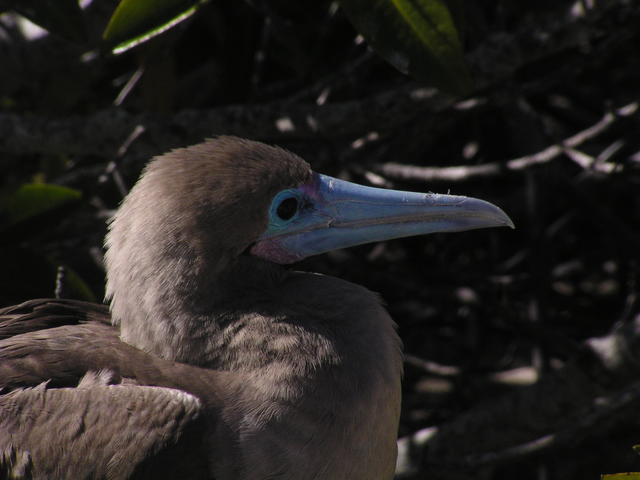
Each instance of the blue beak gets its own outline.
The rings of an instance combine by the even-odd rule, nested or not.
[[[251,249],[251,254],[279,263],[291,263],[312,255],[366,243],[437,232],[455,232],[482,228],[507,226],[514,228],[513,222],[500,208],[488,202],[470,197],[408,192],[367,187],[316,173],[313,182],[279,192],[273,199],[269,212],[269,225]]]

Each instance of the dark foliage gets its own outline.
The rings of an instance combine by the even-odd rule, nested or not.
[[[27,40],[13,15],[0,17],[0,201],[33,179],[79,189],[83,199],[16,223],[0,223],[0,306],[53,295],[57,287],[62,296],[103,298],[104,274],[101,259],[105,222],[150,156],[218,134],[234,134],[284,146],[306,158],[316,170],[367,184],[422,191],[437,191],[481,197],[504,208],[518,228],[414,238],[360,247],[306,260],[299,268],[337,275],[382,293],[400,328],[407,356],[401,438],[428,427],[439,427],[435,440],[415,445],[414,473],[405,478],[584,479],[608,472],[640,470],[640,460],[630,448],[640,440],[638,373],[634,349],[622,353],[614,369],[588,339],[601,336],[634,346],[634,321],[640,321],[638,301],[640,226],[640,6],[631,1],[452,2],[477,91],[467,99],[453,99],[399,74],[370,51],[333,3],[254,0],[250,2],[209,2],[195,18],[138,49],[115,58],[98,49],[98,40],[115,2],[94,1],[83,11],[90,41],[80,45],[52,35]]]

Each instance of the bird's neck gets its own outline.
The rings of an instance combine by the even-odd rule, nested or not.
[[[110,291],[113,323],[120,327],[120,336],[123,341],[137,348],[165,359],[207,368],[236,371],[249,369],[256,361],[234,353],[237,337],[250,334],[257,337],[256,321],[259,317],[260,304],[268,304],[272,289],[286,272],[281,267],[261,261],[248,261],[243,257],[225,268],[204,268],[193,261],[166,259],[161,268],[132,268],[124,283],[120,277],[113,276],[108,283]]]
[[[285,468],[293,473],[291,478],[308,467],[308,462],[319,462],[317,470],[329,472],[324,478],[388,478],[392,473],[395,456],[395,438],[399,412],[401,367],[400,344],[392,321],[374,294],[359,286],[327,276],[290,271],[244,256],[231,270],[214,275],[189,278],[189,274],[172,274],[173,290],[157,294],[152,301],[132,291],[130,310],[119,310],[120,315],[141,315],[142,309],[135,307],[146,303],[147,311],[133,322],[121,316],[121,335],[125,342],[164,358],[231,373],[240,381],[224,412],[228,425],[242,425],[242,431],[235,432],[238,449],[229,453],[256,460],[245,464],[264,466],[264,472],[254,478],[269,478]],[[143,285],[156,288],[169,280],[161,278],[147,278]],[[295,444],[306,446],[298,452],[288,452],[290,438],[300,438]],[[115,296],[116,305],[123,308],[122,297]],[[248,412],[245,403],[261,406]],[[239,464],[231,461],[225,468],[233,469]]]

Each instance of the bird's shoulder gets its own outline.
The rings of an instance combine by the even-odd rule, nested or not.
[[[117,332],[111,327],[108,308],[102,305],[72,300],[38,299],[0,309],[0,386],[5,394],[14,388],[35,386],[48,380],[51,387],[64,387],[75,386],[89,370],[112,366],[115,374],[118,374],[116,365],[107,365],[109,361],[106,346],[118,344]]]
[[[26,301],[21,304],[0,308],[0,339],[8,338],[30,332],[39,331],[66,325],[76,325],[94,322],[99,324],[110,325],[109,309],[106,305],[74,300],[48,299],[44,298]]]
[[[176,389],[120,384],[113,386],[110,371],[86,373],[76,388],[50,388],[44,383],[32,388],[20,388],[0,397],[0,473],[12,478],[207,478],[206,456],[202,450],[205,443],[201,402],[194,396]]]
[[[115,384],[123,382],[144,386],[166,387],[190,392],[200,398],[207,398],[208,405],[214,405],[219,399],[210,391],[223,374],[199,367],[172,362],[147,353],[121,341],[118,328],[111,325],[108,306],[70,300],[53,300],[41,299],[27,302],[0,310],[0,393],[5,394],[16,388],[33,387],[46,382],[48,388],[76,387],[87,372],[105,370],[111,371],[111,382]]]
[[[118,329],[111,325],[107,306],[71,300],[39,299],[0,309],[0,478],[200,478],[207,478],[205,425],[215,421],[216,396],[210,392],[215,386],[216,372],[157,358],[120,341]]]

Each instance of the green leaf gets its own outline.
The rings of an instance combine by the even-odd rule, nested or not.
[[[142,43],[171,28],[190,17],[206,0],[121,0],[113,14],[103,34],[103,39],[113,46],[112,52],[116,54],[121,53]]]
[[[32,22],[52,33],[56,34],[64,38],[75,42],[82,43],[87,41],[87,35],[83,13],[78,4],[78,0],[1,0],[0,5],[1,10],[8,9],[13,10],[27,18]]]
[[[4,197],[0,203],[0,209],[5,225],[12,225],[40,214],[52,210],[77,199],[81,198],[81,193],[76,190],[56,185],[46,184],[25,184],[12,193]]]
[[[605,474],[601,475],[601,480],[640,480],[640,473],[636,472],[627,472],[625,473]]]
[[[371,47],[396,68],[402,72],[450,93],[465,94],[471,90],[472,84],[469,72],[464,60],[461,43],[450,13],[443,1],[439,0],[340,0],[341,5],[347,16]]]

